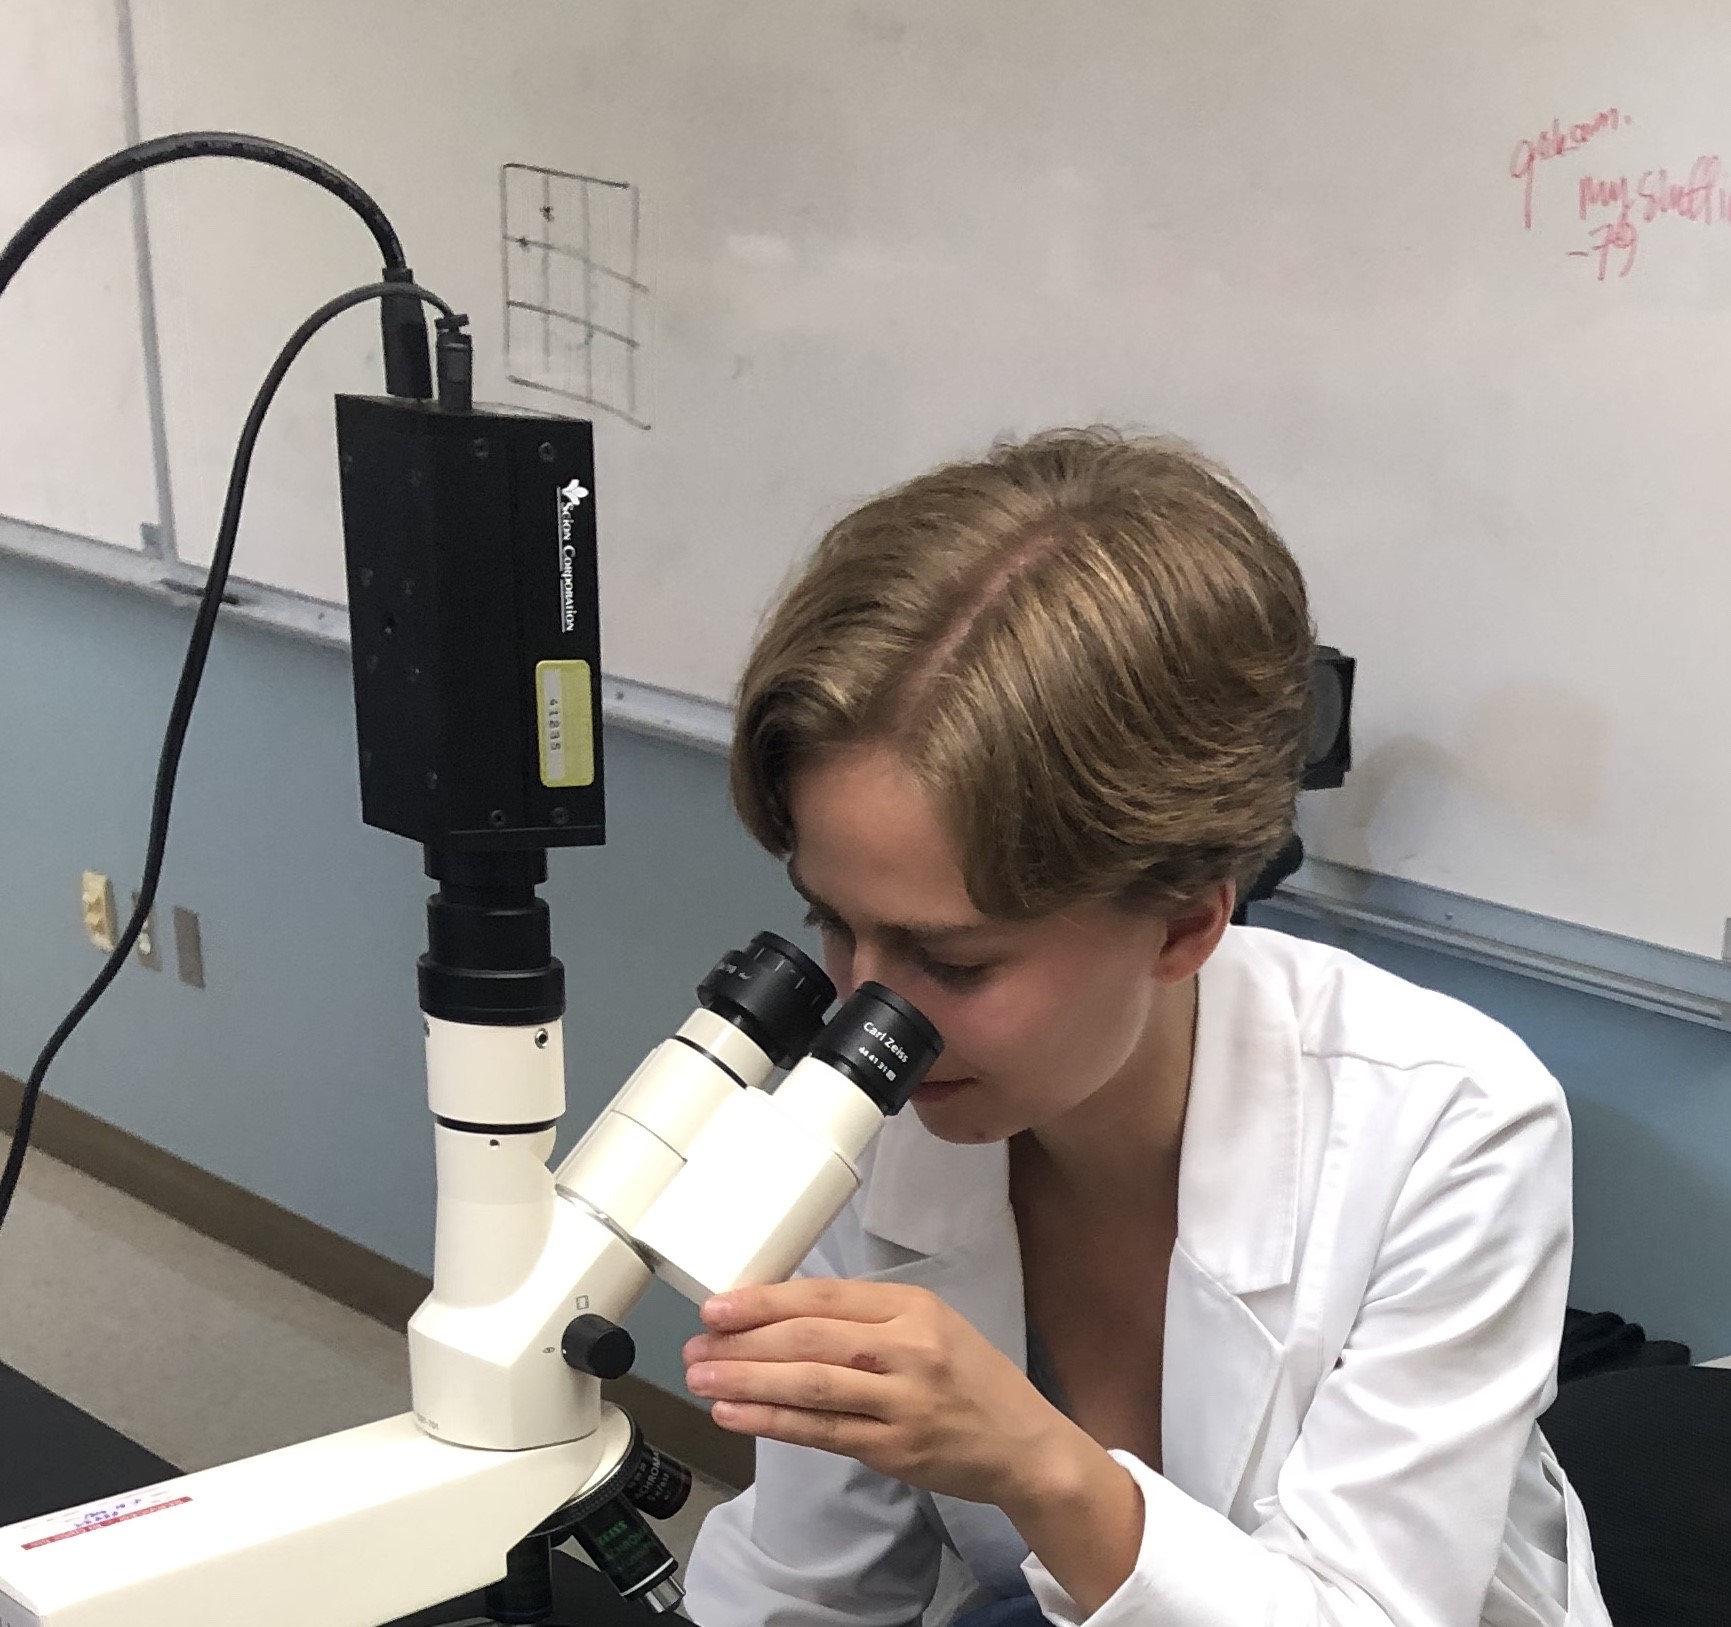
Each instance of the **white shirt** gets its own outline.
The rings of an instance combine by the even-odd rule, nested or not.
[[[1087,1621],[1109,1627],[1611,1627],[1597,1588],[1585,1516],[1534,1421],[1552,1399],[1572,1245],[1568,1116],[1560,1087],[1512,1032],[1460,1003],[1401,981],[1345,953],[1269,931],[1232,928],[1202,970],[1164,1333],[1161,1471],[1114,1451],[1143,1491],[1145,1531],[1134,1573]],[[1084,1618],[998,1508],[915,1490],[834,1454],[762,1441],[754,1486],[708,1517],[688,1569],[688,1611],[704,1627],[908,1627],[934,1590],[941,1546],[950,1545],[986,1588],[1009,1595],[1024,1575],[1048,1618],[1067,1627]],[[1027,1323],[1005,1145],[951,1146],[904,1111],[879,1134],[860,1191],[804,1265],[803,1274],[919,1284],[937,1293],[1025,1370]]]

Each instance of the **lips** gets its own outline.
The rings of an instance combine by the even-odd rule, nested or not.
[[[978,1082],[972,1075],[950,1079],[937,1080],[927,1079],[913,1093],[913,1100],[935,1100],[944,1098],[954,1094],[963,1088]]]

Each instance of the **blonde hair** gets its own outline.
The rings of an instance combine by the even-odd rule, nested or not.
[[[746,828],[776,857],[793,851],[790,782],[833,750],[866,743],[889,746],[932,799],[958,849],[970,898],[985,915],[1027,919],[1096,899],[1174,908],[1224,880],[1250,880],[1289,836],[1305,758],[1312,631],[1300,569],[1251,498],[1185,443],[1097,430],[1055,431],[932,471],[872,500],[832,527],[762,630],[740,682],[731,764],[731,791]]]

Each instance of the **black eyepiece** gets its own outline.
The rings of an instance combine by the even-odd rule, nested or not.
[[[829,1063],[849,1076],[887,1116],[899,1111],[943,1050],[943,1040],[934,1026],[913,1006],[883,985],[866,981],[848,999],[812,1046],[809,1055]]]
[[[727,954],[696,990],[701,1004],[741,1029],[779,1067],[786,1067],[803,1054],[823,1026],[824,1014],[835,999],[835,987],[817,964],[794,944],[768,931],[759,933],[747,948]]]

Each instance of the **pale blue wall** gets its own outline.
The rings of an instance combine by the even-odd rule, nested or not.
[[[202,914],[210,988],[194,993],[163,973],[130,968],[65,1052],[50,1079],[54,1093],[399,1261],[429,1267],[432,1182],[413,974],[427,889],[414,847],[360,825],[346,661],[340,654],[237,624],[220,632],[190,741],[162,897]],[[22,1077],[45,1037],[100,963],[78,928],[78,873],[92,867],[135,882],[141,860],[153,763],[191,614],[123,589],[0,557],[0,1069]],[[1720,1266],[1731,1219],[1731,1036],[1420,951],[1360,939],[1349,945],[1399,972],[1467,999],[1517,1028],[1566,1083],[1576,1113],[1579,1232],[1575,1302],[1619,1311],[1714,1355],[1731,1351],[1731,1275]],[[548,894],[572,992],[567,1029],[572,1121],[585,1124],[639,1057],[685,1015],[693,985],[720,951],[765,926],[795,934],[798,909],[775,868],[734,826],[719,758],[615,729],[608,735],[611,842],[605,849],[555,854]],[[683,1303],[661,1289],[636,1320],[645,1377],[678,1388],[677,1345],[692,1321]]]

